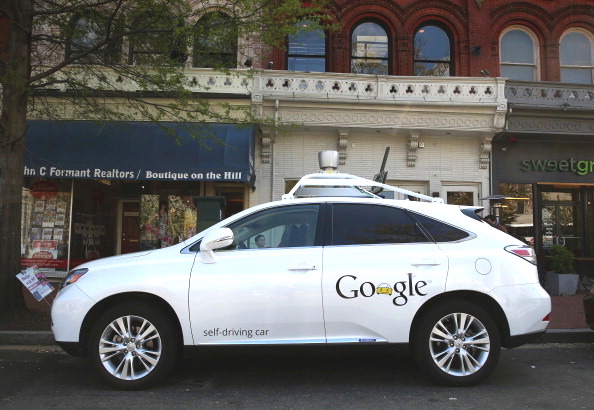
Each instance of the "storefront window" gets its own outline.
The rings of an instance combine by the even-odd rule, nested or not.
[[[500,223],[506,226],[509,233],[534,246],[534,241],[535,233],[533,223],[533,197],[531,184],[522,184],[504,183],[499,185],[499,193],[509,198],[502,200],[499,206],[499,213]]]
[[[158,195],[141,195],[140,211],[140,223],[141,225],[139,250],[162,248],[176,244],[196,234],[196,230],[197,212],[191,196],[181,196],[169,195],[167,199],[160,200]]]
[[[473,204],[473,192],[462,192],[448,191],[446,195],[447,196],[446,200],[448,204],[472,206]]]
[[[70,181],[64,182],[57,180],[52,181],[40,180],[30,180],[28,185],[22,191],[21,263],[23,269],[36,265],[48,277],[63,277],[67,270],[67,265],[71,199],[70,188]]]

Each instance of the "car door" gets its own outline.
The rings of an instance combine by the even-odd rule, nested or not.
[[[434,242],[429,240],[409,213],[397,207],[367,204],[333,203],[327,223],[332,234],[330,240],[324,251],[324,275],[323,280],[324,310],[328,343],[347,342],[408,342],[410,324],[415,313],[424,302],[434,295],[444,291],[448,269],[448,258]]]
[[[192,272],[189,292],[190,318],[195,344],[274,343],[325,343],[321,289],[322,261],[321,233],[318,227],[318,220],[321,214],[319,204],[300,204],[270,208],[254,213],[229,225],[234,235],[234,243],[227,249],[216,251],[216,263],[202,263],[198,254]],[[266,247],[260,247],[264,241]]]

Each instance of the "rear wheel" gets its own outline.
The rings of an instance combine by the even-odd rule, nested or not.
[[[155,307],[144,303],[135,303],[131,302],[113,307],[104,313],[95,324],[90,334],[88,345],[89,356],[100,377],[113,387],[125,390],[133,390],[145,388],[164,378],[172,369],[177,358],[178,350],[175,333],[169,318]]]
[[[464,301],[451,301],[435,307],[422,318],[414,336],[413,345],[415,357],[420,367],[435,381],[441,384],[453,386],[465,386],[475,384],[483,380],[491,374],[497,364],[500,354],[500,338],[498,330],[491,318],[484,310],[472,303]]]

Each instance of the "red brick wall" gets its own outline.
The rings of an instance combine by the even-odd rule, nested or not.
[[[491,76],[499,76],[499,40],[503,31],[513,25],[526,27],[538,38],[540,79],[544,81],[559,81],[559,40],[566,30],[578,27],[594,34],[594,0],[531,0],[521,1],[499,0],[335,0],[328,6],[328,14],[341,25],[340,30],[328,34],[328,50],[329,72],[350,72],[350,36],[353,28],[364,19],[377,21],[385,27],[390,37],[391,65],[391,75],[413,75],[413,35],[419,25],[427,21],[439,22],[451,32],[454,49],[453,59],[456,76],[480,76],[481,70],[488,70]],[[286,69],[286,51],[278,50],[274,54],[274,68]]]

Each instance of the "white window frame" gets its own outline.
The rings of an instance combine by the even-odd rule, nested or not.
[[[479,202],[479,193],[481,192],[479,184],[450,183],[443,183],[442,186],[442,197],[446,204],[447,202],[447,196],[448,192],[471,192],[472,194],[473,202],[472,206],[478,206]]]
[[[540,52],[539,54],[540,44],[538,38],[533,31],[524,26],[515,25],[506,28],[501,34],[499,40],[499,57],[500,73],[503,66],[515,66],[532,67],[534,71],[534,77],[533,81],[540,81]],[[504,63],[502,59],[502,41],[504,36],[510,32],[517,30],[522,31],[528,35],[532,39],[533,43],[533,64],[506,62]]]
[[[563,39],[566,35],[574,33],[578,33],[583,35],[589,40],[591,49],[591,58],[590,65],[588,66],[566,65],[562,65],[560,60],[560,71],[565,68],[578,69],[590,69],[592,74],[592,85],[594,82],[594,35],[588,31],[578,28],[572,28],[563,33],[559,40],[559,57],[560,55],[561,47],[561,43]]]

